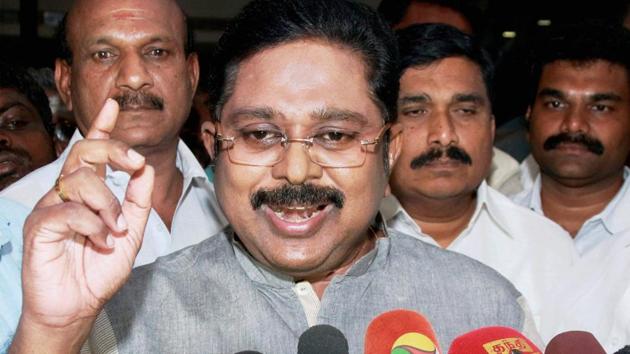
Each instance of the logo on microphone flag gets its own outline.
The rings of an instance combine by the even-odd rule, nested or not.
[[[530,346],[521,338],[514,337],[512,338],[504,338],[483,344],[483,348],[487,351],[488,354],[509,354],[516,350],[524,354],[543,354]]]

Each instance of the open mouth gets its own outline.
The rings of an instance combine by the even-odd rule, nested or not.
[[[325,209],[328,204],[320,204],[322,205],[304,206],[305,205],[297,206],[288,206],[268,205],[272,212],[280,219],[286,222],[295,223],[299,223],[307,221],[317,216]]]

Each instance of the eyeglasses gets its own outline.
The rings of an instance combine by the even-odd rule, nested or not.
[[[364,164],[370,146],[374,146],[380,143],[383,135],[391,127],[388,122],[380,130],[374,139],[360,139],[360,132],[341,130],[326,130],[305,138],[290,138],[283,132],[275,128],[247,128],[237,131],[234,136],[223,136],[219,132],[216,136],[217,141],[221,143],[221,149],[226,150],[230,161],[237,164],[255,166],[273,166],[283,159],[286,151],[291,143],[301,143],[306,151],[311,161],[323,167],[338,168],[345,168],[358,167]]]

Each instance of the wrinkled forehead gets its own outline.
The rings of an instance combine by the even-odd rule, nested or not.
[[[488,88],[484,79],[481,67],[475,62],[465,57],[457,56],[453,56],[440,59],[427,64],[411,66],[404,70],[400,80],[401,84],[401,89],[399,95],[399,101],[407,95],[414,92],[425,92],[430,95],[432,92],[436,92],[446,93],[450,95],[473,94],[479,97],[485,103],[489,104]]]
[[[68,42],[73,43],[82,43],[89,38],[112,35],[127,35],[132,34],[138,36],[146,35],[154,37],[169,37],[184,43],[186,38],[186,19],[181,9],[174,1],[168,0],[77,0],[69,13],[67,25]]]

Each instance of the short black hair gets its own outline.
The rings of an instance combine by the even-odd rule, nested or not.
[[[55,57],[65,60],[70,65],[72,62],[72,49],[67,38],[68,34],[68,30],[67,25],[69,12],[66,12],[57,27],[54,36],[55,40],[58,44],[58,50]],[[184,20],[184,25],[186,33],[184,46],[185,54],[188,55],[196,51],[194,31],[189,20],[187,15],[178,2],[175,2],[180,10]]]
[[[38,113],[47,132],[51,137],[53,133],[52,114],[47,96],[44,90],[30,74],[22,67],[2,61],[0,61],[0,88],[7,89],[14,89],[22,95],[26,97],[28,101],[32,104]]]
[[[477,35],[483,30],[483,18],[481,9],[469,0],[382,0],[378,7],[378,12],[393,26],[397,25],[403,18],[408,8],[413,1],[424,3],[432,4],[448,8],[462,15],[468,22],[472,28],[474,34]]]
[[[264,49],[301,39],[318,39],[346,47],[361,56],[367,68],[367,79],[371,92],[372,98],[381,110],[385,122],[396,120],[396,103],[398,92],[397,62],[398,57],[395,36],[386,22],[373,10],[366,5],[355,3],[345,0],[254,0],[247,5],[228,26],[219,42],[210,65],[209,100],[214,119],[220,119],[220,111],[231,93],[239,63]]]
[[[614,24],[597,21],[589,21],[580,23],[560,26],[552,30],[534,49],[530,58],[530,103],[534,102],[544,66],[556,61],[568,61],[577,64],[588,64],[600,60],[606,61],[624,67],[630,79],[630,31],[618,24]]]
[[[399,77],[403,75],[405,70],[411,67],[426,66],[443,59],[451,57],[463,57],[478,65],[491,103],[494,99],[493,87],[494,73],[494,66],[489,56],[477,39],[451,26],[443,24],[418,24],[396,31],[399,44],[400,54]]]

